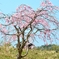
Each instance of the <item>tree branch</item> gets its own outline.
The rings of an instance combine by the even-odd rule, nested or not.
[[[27,50],[25,55],[22,55],[22,58],[26,56],[27,56],[29,49],[27,46]]]

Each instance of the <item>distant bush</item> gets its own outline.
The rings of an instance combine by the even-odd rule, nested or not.
[[[59,46],[54,44],[50,45],[52,44],[48,45],[43,45],[39,47],[36,48],[39,50],[55,50],[56,52],[59,51]]]

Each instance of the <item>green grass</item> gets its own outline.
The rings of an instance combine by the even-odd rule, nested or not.
[[[44,51],[36,49],[31,49],[33,50],[29,50],[28,55],[22,59],[59,59],[59,51],[57,54],[55,51],[51,51],[43,50]],[[4,48],[0,48],[0,59],[16,59],[17,55],[17,50],[14,48],[9,48],[11,49],[6,48],[2,47]],[[22,53],[25,54],[25,52]]]

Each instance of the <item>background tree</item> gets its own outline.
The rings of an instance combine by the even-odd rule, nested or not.
[[[35,11],[29,6],[28,6],[24,4],[20,5],[16,10],[16,12],[11,15],[10,16],[3,13],[0,13],[0,32],[1,38],[5,40],[6,44],[8,42],[9,43],[13,43],[11,42],[17,41],[17,45],[18,55],[17,59],[20,59],[27,55],[27,52],[23,57],[22,53],[23,49],[28,41],[29,43],[31,39],[32,40],[34,41],[36,38],[37,36],[39,39],[43,39],[43,40],[47,45],[47,40],[50,40],[51,43],[53,40],[54,39],[58,39],[58,32],[56,35],[56,30],[57,32],[59,28],[57,27],[59,27],[59,23],[55,16],[54,15],[57,10],[59,10],[59,8],[53,5],[49,0],[46,0],[41,3],[41,7],[39,8]]]

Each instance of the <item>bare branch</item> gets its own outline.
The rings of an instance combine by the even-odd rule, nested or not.
[[[21,56],[23,57],[22,58],[26,56],[27,56],[29,49],[27,46],[26,54]]]

